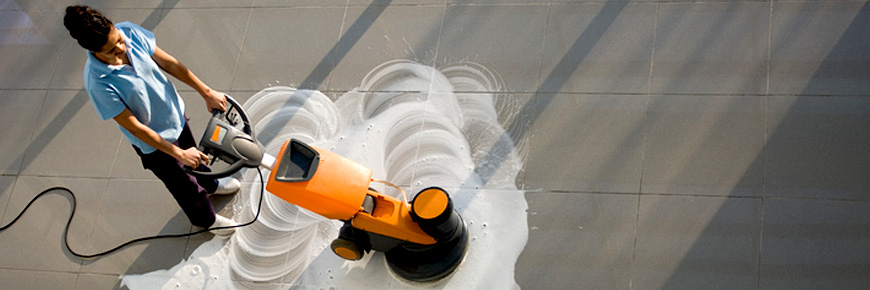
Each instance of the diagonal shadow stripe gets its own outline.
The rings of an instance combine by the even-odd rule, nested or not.
[[[610,27],[627,4],[621,4],[607,3],[592,20],[585,30],[576,40],[558,63],[540,85],[531,99],[520,110],[516,117],[507,127],[505,133],[501,135],[494,148],[499,148],[498,143],[509,142],[519,144],[526,136],[532,125],[546,107],[550,104],[554,97],[553,93],[561,90],[569,79],[570,75],[574,73],[579,66]],[[496,150],[490,150],[482,160],[480,164],[488,164],[487,168],[476,167],[475,171],[481,178],[485,185],[500,166],[504,159],[500,152]]]
[[[163,0],[158,9],[153,10],[140,26],[149,30],[150,31],[154,31],[159,23],[163,21],[166,16],[166,10],[173,9],[181,0]]]
[[[370,4],[341,37],[314,69],[301,83],[299,89],[305,89],[316,90],[334,69],[335,65],[343,59],[386,9],[392,0],[375,0]],[[279,125],[280,120],[272,119],[263,128],[270,128]],[[259,141],[264,144],[271,142],[275,136],[265,136]]]
[[[728,259],[710,259],[709,248],[722,240],[723,235],[717,235],[716,225],[709,225],[697,234],[697,238],[667,278],[662,282],[661,289],[689,289],[701,283],[710,283],[704,277],[719,278],[729,276],[736,281],[744,278],[746,284],[758,289],[766,289],[773,285],[786,289],[811,279],[821,285],[835,281],[854,281],[857,290],[866,282],[867,264],[844,262],[833,263],[827,258],[858,247],[847,243],[833,247],[833,241],[864,241],[868,220],[855,220],[855,216],[849,216],[847,208],[840,216],[824,216],[825,220],[810,220],[827,213],[822,209],[817,212],[800,214],[810,217],[787,223],[769,222],[768,203],[768,199],[781,201],[790,199],[770,195],[770,191],[778,185],[769,177],[774,168],[767,168],[765,174],[764,189],[759,203],[761,207],[756,248],[747,250],[742,248],[734,251],[753,251],[755,260],[746,266],[755,270],[735,269],[734,264],[747,262],[732,257]],[[870,21],[870,17],[862,16],[870,14],[870,3],[863,3],[857,16],[850,22],[826,56],[821,61],[798,96],[814,95],[838,89],[831,85],[831,77],[850,71],[850,67],[841,66],[842,56],[853,56],[857,59],[863,59],[864,48],[853,41],[863,39]],[[787,107],[780,123],[774,126],[768,123],[766,143],[752,163],[763,163],[767,166],[770,149],[778,144],[793,142],[793,132],[803,130],[799,108],[803,106],[815,106],[812,102],[802,102],[798,100]],[[798,36],[784,35],[773,46],[788,47],[799,38],[808,36],[798,32]],[[786,25],[795,27],[782,29],[786,31],[802,31],[807,22],[805,15]],[[734,212],[721,208],[712,216],[711,221],[726,221]],[[824,140],[818,142],[828,144],[834,147],[843,146],[844,140]],[[857,262],[869,256],[859,251],[853,254]],[[856,136],[868,136],[867,130],[850,134]],[[753,178],[748,171],[738,183]],[[812,181],[825,180],[822,173]],[[780,280],[800,282],[781,284]],[[770,245],[778,245],[775,249],[763,248]],[[813,251],[806,251],[808,245],[812,245]],[[848,158],[860,158],[863,156],[848,156]],[[755,276],[746,277],[747,271]],[[740,237],[735,235],[724,238]],[[802,178],[798,173],[795,178]],[[831,191],[836,189],[824,188]]]

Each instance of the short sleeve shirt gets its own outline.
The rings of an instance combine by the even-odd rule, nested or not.
[[[114,25],[124,37],[130,65],[109,65],[99,60],[89,52],[84,71],[84,86],[100,117],[104,120],[114,118],[127,107],[139,121],[153,130],[169,142],[175,142],[180,135],[185,123],[184,110],[185,105],[173,85],[151,57],[157,47],[153,33],[133,23],[124,22]],[[148,145],[122,127],[120,128],[129,142],[147,154],[157,150],[153,147]]]

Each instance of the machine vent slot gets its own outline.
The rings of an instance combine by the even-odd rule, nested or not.
[[[275,180],[283,182],[302,182],[310,180],[314,175],[319,163],[319,153],[309,146],[292,138],[286,148],[276,172]]]

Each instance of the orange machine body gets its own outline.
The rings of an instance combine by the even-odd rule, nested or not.
[[[381,235],[424,245],[435,244],[436,240],[425,233],[413,219],[405,202],[369,189],[372,174],[371,170],[349,159],[329,151],[312,146],[295,144],[290,140],[283,145],[274,165],[266,188],[271,193],[288,202],[304,208],[327,218],[348,221],[356,228]],[[283,174],[281,168],[296,167],[304,167],[303,172],[310,168],[312,176],[302,181],[287,181],[280,178]],[[317,158],[296,157],[308,147],[316,151]],[[363,205],[367,195],[371,196],[374,206],[371,212],[365,212]],[[304,148],[292,148],[288,151],[288,146],[308,146]]]
[[[352,221],[352,226],[366,231],[424,245],[430,245],[436,243],[435,239],[424,232],[413,219],[404,202],[389,196],[374,192],[370,190],[368,194],[375,199],[375,207],[371,214],[364,212],[360,212]]]
[[[335,153],[311,146],[319,155],[313,177],[306,181],[292,182],[283,182],[276,178],[282,162],[294,162],[290,156],[285,156],[288,152],[287,148],[291,141],[286,141],[277,157],[266,188],[271,193],[288,202],[304,208],[330,219],[351,220],[360,210],[370,183],[372,174],[371,170]]]

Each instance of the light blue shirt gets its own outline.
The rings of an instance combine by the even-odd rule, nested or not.
[[[152,129],[169,142],[175,142],[181,134],[185,121],[184,112],[185,104],[170,81],[151,57],[157,47],[153,33],[133,23],[125,22],[114,25],[124,37],[130,64],[117,66],[105,64],[89,52],[84,71],[84,86],[100,117],[105,120],[115,117],[127,108],[134,114],[138,121]],[[156,150],[121,127],[122,131],[129,142],[148,155]]]

